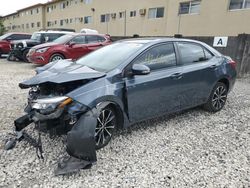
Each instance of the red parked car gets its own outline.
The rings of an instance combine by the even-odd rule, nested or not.
[[[9,53],[11,49],[11,41],[18,40],[29,39],[31,38],[31,34],[23,33],[9,33],[5,34],[1,36],[0,37],[0,58],[2,54],[9,54]]]
[[[35,46],[34,47],[30,49],[29,53],[27,54],[27,58],[31,63],[40,64],[46,64],[50,62],[59,60],[64,59],[77,59],[103,46],[107,45],[111,43],[111,40],[109,35],[94,34],[89,34],[71,33],[73,34],[68,34],[61,37],[57,39],[50,43],[47,43]]]

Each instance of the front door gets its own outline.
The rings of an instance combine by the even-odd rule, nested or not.
[[[182,77],[181,74],[181,67],[176,67],[176,57],[174,47],[172,43],[167,43],[165,44],[157,45],[147,50],[141,55],[132,62],[132,64],[143,64],[148,66],[151,70],[150,74],[146,75],[138,75],[128,76],[125,78],[126,84],[126,89],[127,107],[130,121],[134,122],[142,120],[161,115],[169,112],[178,111],[180,106],[179,95],[179,83]]]
[[[74,59],[77,59],[82,56],[88,53],[88,48],[86,43],[85,36],[77,36],[73,38],[67,46],[67,50],[71,56],[73,60]]]

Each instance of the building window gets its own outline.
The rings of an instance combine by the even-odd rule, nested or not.
[[[29,24],[27,22],[26,26],[27,30],[29,28]]]
[[[200,0],[196,1],[198,0],[194,1],[192,1],[180,3],[179,12],[179,14],[196,14],[200,12],[200,6],[201,2]]]
[[[84,0],[84,3],[87,4],[88,4],[92,3],[92,0]]]
[[[30,10],[30,14],[33,15],[33,10]]]
[[[34,28],[35,24],[33,23],[31,23],[31,28]]]
[[[87,16],[85,17],[84,18],[84,24],[88,24],[92,22],[92,17],[91,16]]]
[[[65,20],[60,20],[60,26],[63,26],[63,21]]]
[[[164,17],[164,7],[160,7],[158,8],[150,8],[149,11],[148,18],[160,18]]]
[[[130,11],[130,17],[136,17],[136,11]]]
[[[39,29],[40,25],[40,22],[37,22],[37,26]]]
[[[76,17],[75,19],[75,23],[78,23],[83,22],[83,18],[81,17]]]
[[[103,23],[104,22],[109,22],[110,18],[110,14],[103,14],[105,15],[101,15],[100,19],[102,20],[99,20]]]
[[[250,8],[250,0],[230,0],[229,10],[230,10],[245,9]]]
[[[39,8],[37,8],[36,11],[37,15],[39,12]]]
[[[125,12],[119,12],[119,18],[124,18],[125,16]]]
[[[66,7],[66,3],[61,3],[60,6],[61,9],[65,9]]]

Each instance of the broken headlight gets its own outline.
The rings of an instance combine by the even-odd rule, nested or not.
[[[57,108],[62,108],[68,104],[70,104],[72,101],[72,99],[68,97],[64,96],[58,96],[60,97],[47,98],[34,100],[31,105],[32,109],[43,110],[47,110],[52,111],[56,109]]]

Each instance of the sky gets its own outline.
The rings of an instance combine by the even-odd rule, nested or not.
[[[0,12],[0,16],[5,16],[5,15],[13,13],[20,9],[40,3],[45,3],[49,1],[47,0],[6,0],[2,2],[1,1]]]

